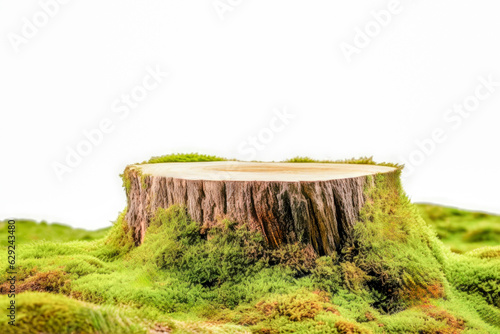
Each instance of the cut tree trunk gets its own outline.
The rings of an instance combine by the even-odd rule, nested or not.
[[[358,219],[360,211],[365,201],[364,188],[373,186],[374,182],[368,183],[368,176],[380,173],[395,173],[395,168],[374,165],[307,163],[253,163],[224,161],[220,162],[168,163],[132,165],[127,168],[126,175],[130,182],[130,186],[127,190],[128,210],[125,218],[134,231],[134,236],[137,244],[142,243],[146,229],[158,208],[166,208],[174,204],[184,205],[193,220],[203,224],[212,224],[221,218],[228,218],[239,223],[246,223],[250,229],[261,231],[269,247],[277,247],[282,244],[299,242],[311,245],[319,255],[329,254],[340,247],[347,237]]]

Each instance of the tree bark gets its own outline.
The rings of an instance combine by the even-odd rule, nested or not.
[[[240,223],[246,223],[250,229],[261,231],[269,247],[277,247],[285,243],[299,242],[311,245],[319,255],[325,255],[339,249],[348,236],[359,216],[360,211],[365,202],[365,187],[375,186],[373,182],[368,183],[369,175],[380,173],[394,173],[396,168],[369,165],[322,164],[310,163],[254,163],[232,162],[209,162],[205,163],[170,163],[137,165],[129,166],[125,173],[131,185],[127,191],[128,208],[126,219],[134,231],[134,236],[137,244],[142,243],[146,229],[158,208],[166,208],[174,204],[184,205],[193,220],[205,224],[212,224],[221,218],[228,218]]]

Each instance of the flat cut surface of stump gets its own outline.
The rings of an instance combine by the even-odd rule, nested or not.
[[[130,166],[128,174],[130,186],[127,192],[128,208],[126,219],[135,232],[135,240],[138,245],[143,241],[146,229],[158,208],[166,208],[175,204],[184,206],[192,219],[207,226],[214,224],[221,218],[227,218],[246,225],[251,229],[261,231],[269,247],[277,247],[286,243],[300,243],[309,245],[320,255],[328,254],[342,246],[359,217],[359,213],[365,202],[365,188],[374,186],[374,182],[368,176],[381,173],[394,173],[396,168],[374,165],[322,163],[268,163],[221,161],[219,162],[196,162],[143,164]]]
[[[221,180],[244,181],[275,181],[284,182],[317,181],[340,179],[371,175],[379,173],[391,172],[395,168],[375,165],[349,164],[319,163],[278,163],[218,161],[213,162],[171,163],[163,163],[136,165],[141,169],[144,174],[190,180]]]

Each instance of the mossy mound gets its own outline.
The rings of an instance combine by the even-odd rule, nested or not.
[[[367,201],[351,236],[341,251],[319,257],[309,248],[300,244],[286,245],[277,249],[267,249],[261,235],[248,229],[244,222],[221,220],[214,226],[203,226],[191,220],[183,207],[175,206],[157,211],[141,245],[135,246],[123,212],[105,239],[59,243],[47,241],[25,244],[18,253],[19,285],[25,291],[18,295],[18,322],[28,330],[28,322],[35,324],[37,332],[62,333],[126,332],[122,327],[132,332],[215,333],[404,333],[500,333],[500,260],[496,246],[460,255],[451,252],[437,237],[433,229],[421,218],[419,210],[409,201],[402,191],[398,176],[378,175],[371,180],[378,185],[366,190]],[[0,296],[0,304],[7,306],[8,296]],[[0,278],[0,284],[5,284],[8,277],[6,271]],[[0,327],[0,331],[8,333],[9,327]]]
[[[45,293],[38,293],[29,292],[20,294],[16,297],[17,313],[15,328],[3,320],[0,324],[0,332],[6,334],[11,333],[15,334],[24,333],[79,333],[83,334],[106,333],[112,334],[119,333],[148,333],[147,328],[133,317],[129,317],[122,311],[112,307],[102,306],[98,307],[92,304],[79,301],[60,295]],[[2,296],[0,299],[0,308],[7,309],[10,300]]]
[[[417,204],[421,216],[435,229],[440,240],[454,252],[461,254],[482,247],[494,247],[500,245],[500,216],[489,214],[482,212],[475,212],[451,208],[428,204]]]
[[[89,231],[77,228],[72,228],[63,224],[42,222],[37,222],[32,220],[22,219],[16,219],[16,224],[18,231],[16,238],[17,244],[24,244],[32,242],[45,241],[63,242],[72,241],[91,241],[101,239],[107,235],[109,231],[109,228],[105,228],[94,231]],[[6,220],[0,222],[0,247],[7,247],[8,243],[8,221]]]

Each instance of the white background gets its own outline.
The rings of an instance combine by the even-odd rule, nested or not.
[[[300,1],[286,0],[264,1],[191,1],[73,0],[61,5],[45,25],[40,1],[0,0],[0,159],[0,218],[19,217],[61,222],[91,229],[107,226],[127,204],[119,175],[127,164],[146,160],[151,156],[179,152],[196,152],[248,160],[241,147],[249,145],[249,136],[265,137],[265,145],[252,158],[259,160],[281,160],[300,155],[321,159],[339,159],[373,155],[376,161],[406,162],[419,154],[417,142],[429,139],[437,128],[443,129],[447,139],[429,150],[404,180],[405,188],[413,201],[428,201],[471,209],[500,213],[498,164],[500,86],[457,126],[444,119],[448,109],[474,95],[480,77],[500,80],[499,1],[401,1],[396,14],[377,33],[372,13],[387,9],[390,1]],[[59,180],[53,168],[55,162],[64,163],[70,147],[74,149],[85,139],[83,132],[96,128],[107,117],[115,125],[79,164]],[[170,75],[123,119],[113,112],[113,103],[142,83],[148,68],[158,67]],[[341,49],[342,43],[353,45],[355,37],[367,26],[373,28],[372,37],[348,61]],[[277,108],[295,116],[279,131],[268,132]],[[27,20],[33,23],[35,17],[41,20],[37,32],[15,47],[12,36],[21,36]]]

